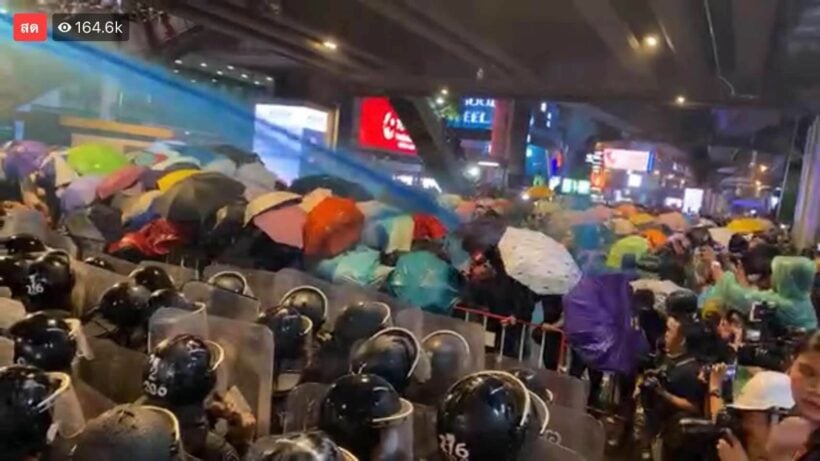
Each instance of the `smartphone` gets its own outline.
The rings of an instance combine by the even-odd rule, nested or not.
[[[731,365],[727,365],[727,366],[726,372],[724,380],[729,381],[733,380],[736,374],[737,370],[737,365],[735,364],[729,364]]]
[[[761,331],[757,329],[752,329],[746,328],[744,336],[745,336],[744,341],[747,342],[759,342],[761,338]]]

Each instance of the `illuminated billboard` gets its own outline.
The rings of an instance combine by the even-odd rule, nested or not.
[[[626,149],[605,148],[603,151],[603,164],[606,169],[625,170],[644,172],[651,171],[654,157],[651,151],[634,150]]]
[[[361,100],[359,115],[358,143],[363,148],[381,150],[411,155],[416,155],[416,147],[398,115],[386,97],[368,97]]]

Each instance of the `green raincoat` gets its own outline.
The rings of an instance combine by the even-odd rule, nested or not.
[[[772,264],[772,284],[773,290],[758,291],[744,287],[738,283],[733,273],[724,274],[721,280],[715,285],[714,296],[719,297],[727,308],[734,309],[747,314],[754,302],[767,302],[775,306],[777,317],[783,326],[810,330],[817,328],[818,324],[816,313],[811,300],[811,294],[816,268],[815,263],[807,258],[801,257],[780,256],[773,259]]]

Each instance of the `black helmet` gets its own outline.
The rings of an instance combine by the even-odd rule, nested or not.
[[[386,303],[369,301],[352,304],[344,308],[335,321],[333,330],[334,338],[341,344],[353,345],[356,341],[368,338],[389,325],[391,318],[391,314],[389,306]]]
[[[264,325],[273,332],[275,360],[289,360],[298,359],[304,352],[305,345],[312,328],[312,324],[309,318],[300,314],[294,307],[279,307],[268,308],[258,317],[257,323]]]
[[[13,297],[18,298],[22,297],[25,293],[26,280],[27,276],[27,267],[28,263],[23,259],[18,257],[5,255],[0,255],[0,285],[10,289]]]
[[[748,251],[750,245],[748,240],[744,235],[739,233],[734,233],[730,238],[728,245],[728,249],[729,253],[736,254],[742,254]]]
[[[509,373],[517,378],[531,391],[548,403],[552,403],[554,400],[554,396],[552,392],[548,387],[546,379],[530,368],[522,367],[517,367],[509,370]]]
[[[676,290],[668,295],[665,301],[665,307],[667,315],[672,316],[691,316],[697,313],[698,309],[698,297],[693,291],[687,290]]]
[[[421,347],[414,335],[410,331],[400,328],[388,328],[377,333],[356,348],[351,357],[351,371],[355,373],[367,373],[380,376],[390,383],[397,392],[401,393],[405,391],[419,363]]]
[[[62,251],[55,250],[45,253],[29,264],[27,270],[27,277],[22,298],[27,310],[33,312],[50,309],[55,310],[72,310],[70,299],[75,280],[68,255]]]
[[[324,433],[319,430],[305,433],[294,433],[271,437],[267,437],[257,440],[250,448],[245,461],[357,461],[354,456],[339,446]]]
[[[171,406],[181,406],[201,404],[212,391],[216,383],[216,370],[222,359],[222,350],[213,343],[209,343],[196,336],[184,334],[162,342],[151,354],[143,371],[143,390],[145,394]],[[210,346],[216,349],[213,353]]]
[[[328,300],[325,294],[318,288],[311,286],[299,286],[287,292],[280,302],[282,306],[295,308],[303,315],[307,316],[312,322],[314,332],[318,332],[326,320],[328,307]]]
[[[123,459],[162,461],[176,461],[184,458],[180,440],[179,424],[175,416],[170,412],[161,408],[128,404],[119,406],[107,411],[89,422],[84,431],[78,436],[71,460],[76,461],[113,461]]]
[[[17,234],[9,237],[4,244],[9,255],[20,256],[24,257],[33,253],[45,252],[47,248],[39,238],[29,234]]]
[[[194,303],[187,299],[185,295],[174,288],[163,288],[152,293],[149,298],[148,302],[149,306],[149,311],[152,313],[161,308],[175,308],[185,310],[194,310]]]
[[[421,340],[421,347],[429,364],[429,378],[421,385],[413,389],[413,401],[428,405],[437,405],[451,386],[469,370],[472,363],[471,349],[465,338],[460,334],[451,330],[439,330],[431,333]]]
[[[45,448],[48,442],[47,435],[53,421],[50,401],[58,389],[46,373],[36,368],[27,366],[0,367],[0,453],[10,456],[2,459],[26,459],[30,456],[35,456]]]
[[[103,294],[99,303],[98,309],[103,318],[119,328],[136,328],[145,324],[150,316],[150,308],[148,302],[151,293],[144,287],[126,282],[120,282],[107,289]]]
[[[28,315],[25,319],[16,322],[9,330],[9,334],[14,341],[14,362],[21,365],[31,365],[46,371],[55,372],[64,371],[70,369],[77,350],[77,344],[76,339],[68,323],[61,319],[50,316],[41,312]]]
[[[135,269],[129,276],[137,285],[143,286],[152,292],[165,288],[175,288],[175,283],[169,274],[163,269],[157,266],[149,265]]]
[[[116,272],[113,266],[110,262],[103,258],[98,256],[91,256],[84,259],[83,262],[90,265],[106,270],[113,272]]]
[[[212,285],[227,291],[242,295],[246,295],[248,292],[248,284],[246,278],[241,273],[234,271],[223,271],[211,276],[208,280],[208,284]]]
[[[466,376],[453,385],[438,408],[437,429],[441,453],[448,459],[468,459],[472,461],[515,461],[522,459],[520,455],[524,446],[533,410],[531,395],[523,383],[509,373],[494,371],[483,371]]]
[[[400,398],[398,394],[386,380],[375,375],[367,374],[350,374],[340,378],[332,384],[320,406],[319,428],[330,436],[339,445],[349,450],[359,459],[371,459],[371,453],[379,444],[381,437],[381,429],[412,414],[412,405]]]

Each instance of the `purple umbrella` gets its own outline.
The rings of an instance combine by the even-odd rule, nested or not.
[[[86,207],[92,203],[96,197],[96,192],[98,187],[104,178],[97,176],[84,176],[75,180],[64,189],[61,198],[61,208],[64,213],[68,213],[77,209]]]
[[[7,150],[4,166],[6,175],[13,178],[17,178],[26,176],[38,170],[47,156],[49,151],[48,146],[38,141],[14,141]]]
[[[630,374],[634,371],[641,356],[648,351],[648,344],[632,311],[632,291],[629,283],[634,277],[621,273],[599,275],[584,277],[563,299],[565,320],[564,328],[571,346],[591,368],[602,371]]]

